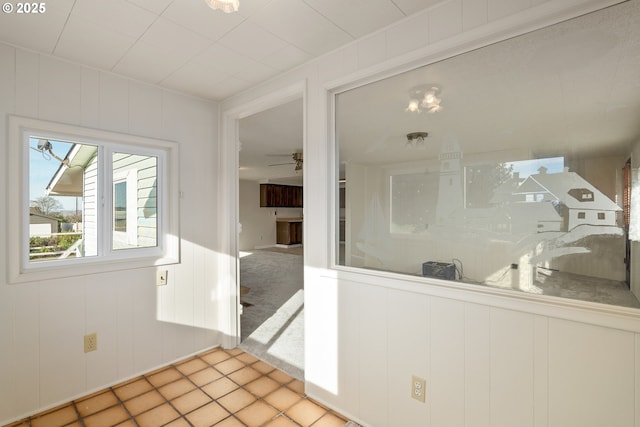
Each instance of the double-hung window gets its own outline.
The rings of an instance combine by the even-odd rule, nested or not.
[[[16,282],[77,275],[108,270],[130,268],[177,262],[179,253],[177,233],[177,146],[172,142],[95,130],[19,117],[10,117],[10,179],[19,184],[11,197],[9,219],[11,223],[9,241],[10,280]]]

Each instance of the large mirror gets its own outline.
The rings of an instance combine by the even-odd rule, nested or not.
[[[405,274],[628,307],[640,307],[640,272],[633,269],[640,259],[638,198],[640,186],[637,175],[640,156],[640,1],[631,1],[340,93],[335,96],[339,202],[337,212],[336,261],[338,265]]]

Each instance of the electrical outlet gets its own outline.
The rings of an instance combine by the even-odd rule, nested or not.
[[[157,273],[157,279],[156,283],[158,286],[162,286],[167,285],[168,281],[168,270],[158,270]]]
[[[411,385],[411,397],[421,402],[425,402],[426,396],[426,380],[417,376],[413,375]]]
[[[97,334],[95,333],[91,333],[93,334],[88,334],[84,336],[84,352],[86,353],[94,351],[98,350],[97,349]]]

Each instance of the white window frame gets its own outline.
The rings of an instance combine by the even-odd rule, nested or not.
[[[125,215],[126,227],[126,232],[115,231],[115,218],[112,218],[112,231],[114,239],[119,234],[121,235],[123,240],[130,245],[136,246],[138,241],[137,224],[137,169],[130,169],[126,171],[115,173],[112,180],[112,188],[114,188],[117,183],[126,183],[126,192],[125,196],[126,200],[126,211]],[[112,250],[114,248],[112,243]]]
[[[179,263],[180,259],[178,176],[179,154],[178,144],[174,142],[105,131],[17,116],[9,116],[8,180],[15,183],[16,191],[9,191],[7,208],[8,228],[7,232],[8,276],[9,283],[20,283],[127,269]],[[98,200],[99,208],[98,217],[99,239],[97,256],[34,263],[29,260],[29,137],[38,136],[49,139],[98,145],[98,175],[99,183]],[[157,246],[151,247],[113,249],[113,173],[111,160],[113,151],[157,157],[158,178],[157,185],[158,204],[157,209]]]

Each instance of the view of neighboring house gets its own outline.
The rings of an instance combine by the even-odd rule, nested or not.
[[[37,236],[42,237],[47,237],[54,233],[57,233],[59,230],[60,221],[53,217],[47,215],[35,213],[30,213],[29,228],[29,237]]]
[[[129,247],[152,247],[157,245],[157,165],[158,161],[157,157],[126,153],[112,152],[112,171],[113,175],[112,202],[113,217],[112,226],[113,249],[123,249]],[[83,256],[95,256],[98,252],[98,231],[97,206],[99,202],[98,163],[98,146],[77,143],[72,145],[65,157],[65,163],[61,164],[46,189],[48,196],[68,196],[81,197],[83,201],[82,218]]]

